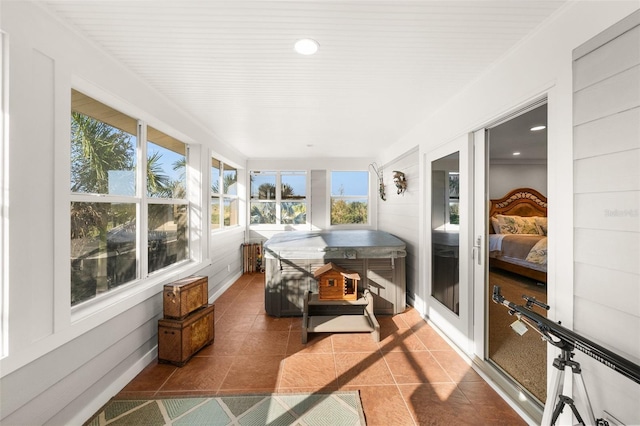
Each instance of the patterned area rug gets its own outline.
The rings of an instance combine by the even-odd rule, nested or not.
[[[147,425],[151,426],[160,425],[210,425],[215,426],[236,425],[259,426],[285,426],[289,425],[312,426],[347,426],[366,425],[358,391],[343,391],[326,394],[312,393],[219,396],[215,397],[193,397],[139,400],[112,400],[84,425],[91,426],[114,425]]]

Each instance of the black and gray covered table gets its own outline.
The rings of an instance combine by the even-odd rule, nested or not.
[[[403,312],[406,306],[406,274],[405,269],[406,243],[391,234],[383,231],[367,230],[333,230],[331,231],[286,231],[275,235],[264,243],[265,277],[265,309],[268,314],[274,316],[302,316],[304,299],[309,291],[316,293],[318,289],[313,273],[318,268],[329,262],[360,274],[360,292],[369,289],[374,299],[374,314],[379,315],[391,315]]]

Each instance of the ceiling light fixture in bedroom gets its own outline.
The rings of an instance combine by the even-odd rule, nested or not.
[[[538,131],[546,129],[546,126],[544,125],[537,125],[539,126],[535,126],[531,128],[530,127],[530,131]]]
[[[513,152],[512,156],[513,155],[514,156],[518,156],[522,153],[518,152]]]
[[[318,51],[319,47],[319,43],[313,39],[305,38],[306,39],[301,39],[296,42],[294,46],[294,50],[298,53],[304,55],[313,55]]]

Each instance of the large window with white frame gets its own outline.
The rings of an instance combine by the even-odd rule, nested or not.
[[[306,197],[306,172],[302,171],[282,171],[280,174],[281,185],[280,183],[280,222],[283,224],[306,224],[306,219],[307,206]]]
[[[331,178],[330,211],[331,225],[365,225],[369,223],[369,175],[368,171],[359,171],[331,171]]]
[[[147,125],[146,174],[142,177],[146,178],[147,206],[147,233],[148,245],[147,256],[148,272],[151,273],[186,259],[188,255],[188,204],[186,188],[187,158],[187,145],[180,141]]]
[[[189,208],[186,183],[188,148],[186,144],[166,134],[73,89],[71,95],[71,159],[70,195],[71,247],[70,259],[71,273],[71,305],[73,306],[187,259],[189,251]]]
[[[239,202],[237,184],[238,172],[236,168],[215,158],[212,158],[211,169],[211,230],[218,230],[239,225]]]
[[[302,225],[307,223],[307,171],[250,171],[250,225],[281,225],[285,224],[296,225]]]

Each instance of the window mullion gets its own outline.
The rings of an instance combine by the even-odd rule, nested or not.
[[[76,193],[70,193],[70,201],[73,202],[98,203],[134,203],[138,202],[139,198],[137,197],[122,195],[123,196],[115,195],[89,194]]]
[[[221,160],[220,165],[220,169],[218,180],[218,189],[219,187],[218,196],[218,213],[219,229],[223,229],[225,227],[224,220],[225,211],[224,210],[225,205],[224,200],[225,196],[224,181],[224,172],[225,168],[224,167],[225,165]]]
[[[138,256],[140,279],[148,276],[148,214],[147,177],[147,131],[146,122],[138,121],[138,156],[137,161],[139,165],[137,176],[137,194],[140,200],[138,204],[137,215],[138,230],[137,235],[138,242],[137,246],[139,251]]]
[[[194,226],[193,208],[198,209],[204,200],[200,172],[203,164],[199,164],[199,147],[194,153],[194,159],[188,161],[191,147],[175,138],[78,91],[71,89],[70,216],[71,307],[97,297],[127,284],[146,281],[153,272],[181,263],[186,264],[191,260],[201,260],[200,250],[191,250],[191,239],[198,240],[202,229],[201,222]],[[86,153],[90,152],[100,161],[93,161]]]
[[[276,224],[282,224],[282,204],[281,206],[282,198],[282,181],[281,172],[277,170],[276,175],[275,201],[276,205]]]

